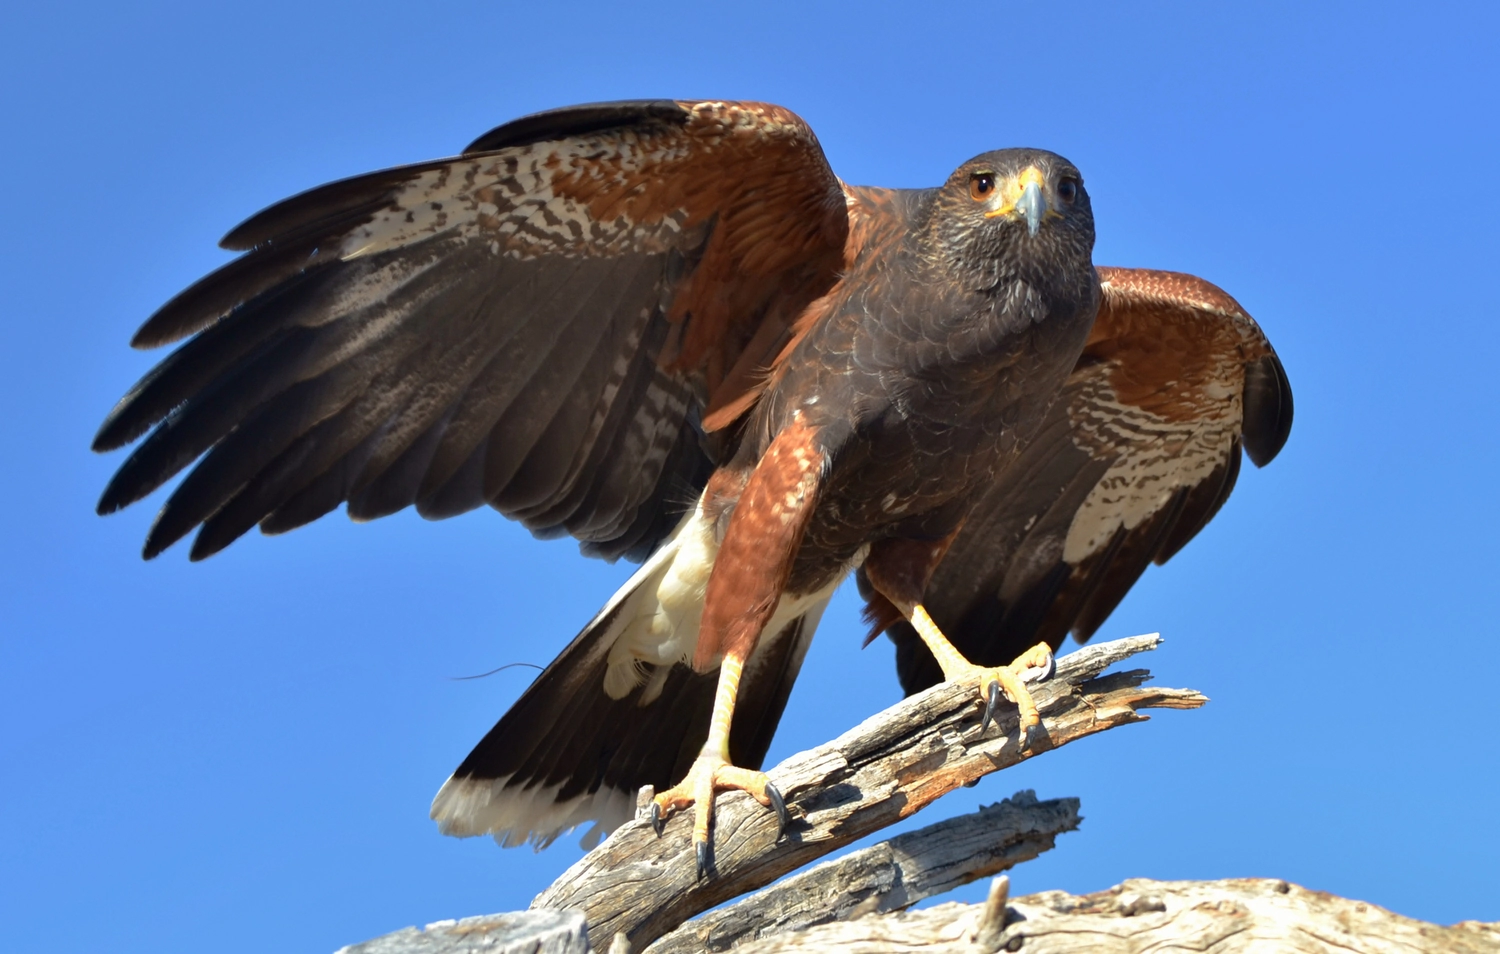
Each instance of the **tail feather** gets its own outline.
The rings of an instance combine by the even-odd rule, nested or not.
[[[507,848],[530,841],[540,849],[578,825],[595,822],[583,840],[587,848],[632,816],[637,789],[647,784],[663,789],[681,780],[707,738],[718,672],[697,673],[683,663],[669,664],[664,679],[647,679],[616,700],[604,692],[611,648],[633,619],[654,606],[657,586],[673,555],[658,551],[546,669],[458,767],[435,797],[430,814],[443,833],[462,837],[489,834]],[[731,756],[736,765],[757,769],[765,756],[826,599],[776,631],[764,634],[742,675],[730,742]]]

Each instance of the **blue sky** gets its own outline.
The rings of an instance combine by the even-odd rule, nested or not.
[[[916,821],[923,824],[1026,789],[1081,797],[1086,822],[1048,855],[1013,872],[1015,890],[1097,890],[1129,877],[1278,876],[1432,920],[1500,919],[1500,757],[1491,704],[1499,666],[1494,343],[1500,19],[1494,6],[1211,4],[762,6],[415,4],[10,4],[0,16],[0,173],[8,198],[0,228],[1,416],[0,542],[0,910],[10,951],[261,950],[322,952],[412,923],[521,907],[579,854],[571,841],[540,854],[439,837],[425,813],[434,790],[531,678],[523,667],[471,682],[450,679],[514,661],[547,662],[629,570],[582,559],[568,542],[540,543],[489,511],[429,524],[409,513],[359,527],[336,515],[283,538],[250,537],[197,566],[180,546],[147,565],[137,551],[161,496],[106,520],[92,506],[121,455],[92,456],[86,445],[111,403],[160,356],[125,344],[155,306],[229,257],[214,244],[229,227],[272,201],[333,178],[455,152],[481,131],[530,111],[578,102],[656,96],[764,99],[793,107],[817,129],[835,170],[852,183],[935,185],[968,156],[1004,145],[1039,145],[1067,155],[1085,172],[1097,216],[1098,263],[1186,270],[1223,285],[1260,321],[1283,358],[1297,397],[1297,422],[1283,455],[1265,471],[1246,472],[1222,515],[1168,567],[1150,571],[1100,635],[1163,631],[1168,643],[1147,661],[1162,682],[1206,691],[1212,704],[1092,738],[944,799]],[[843,593],[825,618],[770,761],[830,738],[899,696],[887,643],[860,650],[854,600]]]

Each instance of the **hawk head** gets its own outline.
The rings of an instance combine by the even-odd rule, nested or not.
[[[1089,300],[1094,293],[1088,286],[1098,284],[1091,265],[1094,225],[1089,198],[1077,167],[1061,156],[1044,150],[1017,148],[987,152],[961,165],[938,191],[927,231],[927,254],[946,276],[971,292],[997,292],[1020,281],[1054,302]]]

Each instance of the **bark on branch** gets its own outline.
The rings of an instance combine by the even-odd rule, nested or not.
[[[1027,791],[973,813],[938,822],[816,866],[767,889],[686,923],[649,946],[644,954],[692,954],[725,951],[745,941],[798,930],[820,924],[906,909],[922,900],[1007,869],[1052,848],[1058,834],[1076,829],[1080,821],[1077,798],[1038,801],[1033,793]]]
[[[1010,900],[996,931],[987,931],[984,905],[946,904],[921,910],[822,925],[742,945],[735,954],[903,954],[976,954],[993,951],[1021,951],[1030,954],[1138,954],[1168,950],[1223,954],[1258,951],[1303,954],[1391,954],[1398,952],[1444,952],[1448,954],[1494,954],[1500,950],[1500,925],[1466,921],[1448,928],[1400,916],[1379,907],[1271,879],[1241,879],[1205,882],[1162,882],[1134,878],[1106,891],[1080,897],[1053,890]]]
[[[760,887],[839,848],[913,814],[947,792],[1042,752],[1105,729],[1149,718],[1138,710],[1155,707],[1196,708],[1207,700],[1198,692],[1147,686],[1145,669],[1101,676],[1107,667],[1161,643],[1154,634],[1090,646],[1059,659],[1057,675],[1034,690],[1044,730],[1035,751],[1018,751],[1016,714],[1008,710],[981,736],[981,705],[973,687],[943,684],[896,704],[827,744],[794,756],[768,772],[785,797],[793,818],[787,832],[777,841],[774,815],[740,792],[723,793],[716,802],[713,838],[715,871],[699,882],[692,848],[690,812],[674,816],[659,839],[644,818],[626,824],[533,900],[532,908],[575,909],[585,914],[592,948],[605,951],[616,934],[623,933],[637,952],[698,913]]]

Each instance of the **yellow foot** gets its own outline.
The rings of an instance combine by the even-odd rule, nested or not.
[[[1020,743],[1023,749],[1033,747],[1035,729],[1040,725],[1040,716],[1026,683],[1044,681],[1055,673],[1055,660],[1047,643],[1039,643],[1024,653],[1009,665],[1000,667],[981,667],[965,662],[944,673],[948,680],[975,681],[986,704],[980,730],[983,734],[994,719],[1002,692],[1019,710]]]
[[[778,838],[788,825],[788,814],[782,796],[764,773],[734,766],[721,756],[704,753],[698,756],[682,782],[672,788],[654,796],[651,812],[651,822],[658,836],[663,833],[666,819],[673,811],[691,804],[695,806],[693,835],[698,877],[703,879],[711,867],[709,832],[715,790],[734,789],[745,791],[763,805],[776,811],[778,826]]]

